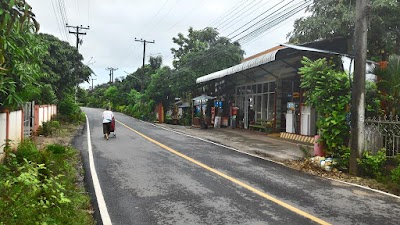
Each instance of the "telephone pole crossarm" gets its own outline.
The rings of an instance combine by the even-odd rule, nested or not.
[[[77,31],[69,31],[70,34],[75,34],[76,38],[76,47],[78,50],[79,46],[80,42],[81,44],[82,39],[79,38],[80,35],[86,35],[86,32],[80,32],[80,30],[85,29],[85,30],[89,30],[90,28],[89,26],[85,27],[81,26],[83,25],[77,26],[71,26],[67,24],[66,25],[67,28],[72,28],[76,30]]]
[[[145,73],[144,69],[145,67],[145,60],[146,44],[149,43],[153,44],[155,43],[154,39],[153,41],[149,41],[141,39],[139,39],[135,38],[135,41],[140,42],[144,43],[143,44],[143,58],[142,71],[143,75],[142,79],[143,81],[144,77]],[[144,90],[144,86],[143,82],[142,80],[141,84],[141,92],[145,91]]]

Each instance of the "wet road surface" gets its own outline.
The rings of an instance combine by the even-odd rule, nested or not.
[[[215,144],[184,135],[117,113],[116,138],[104,139],[102,134],[101,109],[83,108],[89,119],[94,163],[107,208],[112,224],[263,224],[398,224],[398,215],[400,215],[400,200],[397,198],[346,184],[307,175],[275,163],[240,153]],[[82,153],[87,170],[88,158],[85,131],[76,143],[81,143]]]

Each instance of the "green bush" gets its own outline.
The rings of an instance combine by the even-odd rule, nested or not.
[[[380,178],[382,175],[383,167],[387,159],[386,155],[386,151],[384,149],[379,151],[374,155],[373,155],[368,151],[364,151],[362,159],[357,159],[358,163],[360,166],[362,174],[367,177],[374,178]]]
[[[391,171],[391,181],[396,184],[400,187],[400,166],[399,164],[396,168]]]
[[[59,114],[57,115],[57,119],[61,121],[72,123],[76,123],[85,121],[85,114],[81,111],[79,107],[75,102],[74,98],[72,96],[68,96],[59,102],[58,106],[58,110]]]
[[[29,140],[25,141],[24,141],[19,145],[15,154],[17,162],[18,163],[23,163],[25,158],[26,159],[29,161],[39,162],[41,159],[41,155],[34,142]]]
[[[52,136],[58,134],[60,134],[59,133],[61,129],[61,125],[59,121],[55,120],[50,120],[52,121],[44,122],[43,122],[42,126],[39,127],[38,132],[39,135],[48,136]]]
[[[0,163],[0,216],[1,220],[0,224],[71,224],[94,224],[94,220],[88,212],[90,205],[90,200],[87,195],[83,195],[84,191],[83,187],[77,186],[76,175],[81,171],[77,171],[77,164],[79,161],[79,155],[77,151],[69,147],[65,147],[58,145],[54,145],[48,146],[46,150],[38,150],[33,142],[25,142],[20,145],[15,155],[9,151],[3,165]]]
[[[340,157],[340,150],[347,145],[350,129],[346,120],[347,112],[346,107],[350,102],[350,81],[347,74],[338,70],[337,67],[332,60],[328,60],[324,58],[313,61],[305,56],[301,62],[304,66],[299,69],[299,73],[301,74],[301,88],[303,88],[306,96],[305,103],[315,108],[315,109],[318,114],[317,125],[321,139],[326,147],[328,155],[335,157]]]
[[[66,153],[66,147],[63,146],[59,144],[51,144],[53,145],[48,145],[47,147],[47,151],[52,152],[54,154],[62,154]]]

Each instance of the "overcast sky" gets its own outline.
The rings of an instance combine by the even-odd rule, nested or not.
[[[84,63],[89,65],[95,73],[92,78],[94,85],[105,83],[109,80],[109,72],[105,69],[109,67],[119,68],[114,73],[114,78],[126,76],[126,72],[130,73],[142,66],[143,48],[143,43],[135,41],[135,37],[156,43],[146,45],[146,64],[150,56],[162,55],[165,65],[171,65],[172,57],[170,49],[178,47],[171,40],[179,33],[187,34],[189,27],[199,30],[208,26],[217,28],[221,36],[228,37],[235,41],[247,34],[246,38],[239,40],[247,57],[287,41],[286,36],[292,29],[294,20],[304,15],[304,10],[297,13],[304,5],[305,0],[26,0],[32,7],[37,19],[41,26],[40,32],[51,34],[75,46],[76,38],[73,34],[69,34],[65,22],[72,26],[90,26],[90,30],[80,30],[88,34],[81,36],[83,42],[78,49],[84,58]],[[287,19],[283,19],[286,12],[294,15]],[[251,32],[262,24],[265,26],[252,33]],[[86,83],[80,86],[87,88],[91,85]]]

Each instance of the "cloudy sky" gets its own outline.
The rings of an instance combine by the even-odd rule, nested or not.
[[[312,1],[308,0],[111,0],[26,0],[32,7],[37,19],[41,25],[40,32],[51,34],[75,46],[76,38],[73,34],[69,34],[65,24],[67,23],[71,26],[89,26],[89,30],[80,30],[87,33],[81,36],[83,42],[78,49],[84,57],[84,63],[88,65],[94,70],[93,81],[94,85],[105,83],[109,80],[108,67],[119,68],[114,73],[114,78],[123,77],[142,66],[143,48],[143,43],[135,41],[135,38],[150,41],[155,40],[155,44],[146,44],[146,63],[150,56],[162,55],[165,65],[171,65],[172,59],[171,48],[177,47],[171,40],[179,33],[186,34],[190,26],[197,30],[207,27],[216,27],[221,36],[229,37],[234,41],[239,41],[247,57],[287,41],[286,36],[292,29],[294,20],[304,15],[304,7]],[[80,85],[87,89],[91,84]]]

